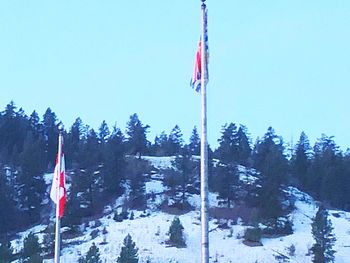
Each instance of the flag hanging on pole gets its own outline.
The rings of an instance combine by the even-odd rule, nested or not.
[[[205,10],[204,15],[204,22],[203,20],[204,26],[204,36],[200,38],[198,46],[195,57],[195,61],[194,65],[193,74],[191,81],[191,85],[193,89],[198,92],[201,90],[201,84],[202,66],[201,68],[202,63],[201,58],[202,46],[205,46],[203,51],[205,55],[204,54],[205,62],[204,60],[205,74],[205,84],[208,82],[209,78],[208,74],[209,52],[208,40],[207,19],[207,10]],[[203,44],[204,41],[204,45]]]
[[[66,201],[66,196],[65,175],[65,166],[64,155],[62,149],[62,142],[60,139],[59,146],[59,152],[57,155],[56,159],[56,163],[54,172],[54,176],[51,189],[50,196],[54,203],[59,206],[59,217],[62,218]],[[57,189],[59,192],[59,194],[57,194]],[[57,203],[57,199],[58,197],[59,201]]]

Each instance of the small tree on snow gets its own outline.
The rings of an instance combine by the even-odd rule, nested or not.
[[[125,238],[123,242],[124,246],[121,251],[120,255],[117,260],[117,263],[138,263],[138,253],[137,255],[138,250],[135,245],[129,233]]]
[[[311,250],[313,254],[313,263],[325,263],[334,262],[334,258],[335,250],[332,249],[336,239],[332,231],[333,229],[331,221],[328,218],[328,212],[321,206],[320,206],[313,220],[312,225],[312,234],[316,242],[312,247]]]
[[[175,217],[170,226],[168,234],[170,235],[169,241],[171,245],[173,245],[177,247],[185,247],[186,245],[183,235],[183,232],[184,228],[181,223],[178,217]]]
[[[99,248],[93,243],[86,255],[84,259],[84,257],[79,258],[79,263],[101,263],[100,256]]]

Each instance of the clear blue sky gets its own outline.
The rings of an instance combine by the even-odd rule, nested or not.
[[[79,115],[85,124],[97,128],[104,119],[111,127],[115,122],[124,132],[126,122],[131,114],[138,113],[142,122],[151,126],[149,137],[151,141],[164,130],[168,133],[178,123],[187,140],[194,125],[200,125],[200,97],[189,86],[200,29],[200,0],[163,1],[159,0],[139,1],[117,1],[113,0],[95,1],[85,0],[37,1],[4,0],[0,2],[0,110],[11,100],[30,114],[34,109],[42,116],[47,107],[51,107],[68,129]],[[234,122],[246,125],[254,141],[257,136],[262,136],[270,125],[288,142],[293,137],[295,143],[303,129],[313,143],[322,133],[335,136],[335,141],[344,149],[350,146],[349,84],[350,80],[350,1],[346,0],[274,0],[236,1],[230,0],[208,1],[210,62],[209,68],[210,80],[208,87],[208,129],[209,142],[215,146],[223,123]]]

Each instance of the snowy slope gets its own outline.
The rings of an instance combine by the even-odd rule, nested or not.
[[[150,215],[146,217],[141,217],[142,212],[134,211],[136,219],[114,222],[112,209],[108,209],[111,212],[99,219],[102,224],[96,228],[92,223],[86,228],[83,236],[70,240],[64,241],[76,244],[62,249],[61,262],[77,262],[79,257],[86,254],[93,242],[100,248],[102,262],[116,262],[121,250],[123,240],[129,232],[139,250],[140,263],[145,263],[149,258],[152,263],[200,263],[200,231],[199,210],[200,198],[197,194],[190,198],[190,201],[197,209],[179,217],[184,227],[187,248],[180,248],[168,247],[166,243],[168,237],[167,233],[174,216],[156,210],[155,206],[150,205]],[[311,262],[311,257],[307,252],[314,242],[311,233],[311,222],[317,210],[317,205],[311,197],[295,188],[289,187],[286,191],[297,199],[295,203],[296,208],[291,215],[293,222],[294,234],[278,238],[266,238],[262,239],[263,246],[255,247],[248,247],[241,242],[245,226],[232,221],[229,225],[231,229],[219,229],[215,223],[215,219],[210,220],[210,248],[211,262],[227,263],[231,262],[250,263],[268,263],[279,262],[275,257],[282,254],[288,257],[288,262]],[[350,213],[331,210],[329,213],[337,240],[334,248],[336,252],[335,257],[337,263],[350,262]],[[162,174],[155,174],[152,180],[146,183],[147,192],[159,193],[154,202],[159,204],[162,200],[162,195],[164,188],[160,180]],[[158,169],[171,167],[172,157],[147,157],[146,159]],[[20,233],[21,239],[11,241],[17,251],[21,248],[22,240],[31,230]],[[216,194],[210,193],[210,206],[217,206]],[[289,256],[287,249],[292,245],[296,247],[295,256]],[[32,231],[39,233],[43,230],[44,226],[36,226]],[[97,229],[99,232],[96,238],[92,240],[91,233]],[[103,227],[107,229],[107,234],[102,234]],[[54,260],[45,260],[44,262],[50,263]]]

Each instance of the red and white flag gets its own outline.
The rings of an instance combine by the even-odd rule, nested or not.
[[[50,196],[54,203],[60,207],[58,207],[59,211],[59,217],[62,218],[66,201],[66,196],[65,175],[65,168],[64,155],[62,149],[62,144],[60,139],[59,151],[61,154],[58,153],[56,159],[56,164],[54,172],[54,176],[51,189]],[[57,190],[59,190],[59,194],[57,194]],[[57,199],[58,197],[59,201],[57,203]]]

